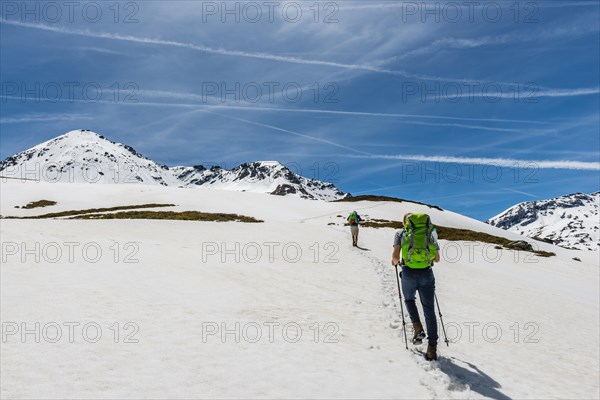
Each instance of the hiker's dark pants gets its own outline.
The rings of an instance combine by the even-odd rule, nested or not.
[[[405,300],[406,307],[412,322],[421,322],[415,300],[416,296],[417,291],[423,308],[428,336],[428,343],[431,345],[437,345],[438,337],[438,332],[437,321],[435,313],[435,278],[431,268],[425,269],[411,269],[407,267],[403,267],[401,276],[402,288]]]

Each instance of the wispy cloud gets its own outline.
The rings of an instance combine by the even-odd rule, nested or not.
[[[230,101],[224,96],[217,96],[205,94],[199,94],[183,92],[156,90],[147,90],[143,89],[138,91],[139,95],[152,98],[171,99],[193,101],[200,105],[205,105],[209,104],[214,105],[233,103],[234,104],[243,104],[251,108],[261,103],[257,102],[252,102],[241,99],[234,101]],[[122,91],[125,95],[130,92]],[[304,88],[299,89],[303,90]]]
[[[436,123],[430,122],[414,121],[402,120],[401,123],[431,126],[437,126],[450,127],[483,131],[508,132],[518,133],[522,133],[526,132],[529,134],[542,134],[553,133],[557,131],[554,129],[546,129],[542,130],[534,129],[536,130],[528,129],[527,130],[520,128],[507,128],[497,127],[478,125],[474,125],[451,123]]]
[[[276,126],[252,121],[240,118],[213,112],[214,111],[208,111],[209,113],[217,115],[225,118],[234,120],[246,123],[252,125],[266,128],[280,132],[287,133],[289,134],[325,144],[331,145],[340,148],[361,154],[369,155],[369,153],[359,150],[353,147],[344,145],[333,141],[309,135],[294,131],[282,128]]]
[[[590,24],[586,21],[582,21],[578,23],[556,27],[549,29],[541,29],[535,32],[528,32],[528,34],[524,34],[520,32],[495,35],[488,35],[471,38],[443,37],[435,40],[429,44],[419,46],[413,50],[405,52],[400,55],[390,58],[386,62],[399,60],[411,57],[434,53],[446,49],[471,49],[484,46],[502,45],[535,41],[541,40],[545,41],[567,36],[575,36],[588,34],[598,32],[599,28],[597,24]]]
[[[0,123],[3,124],[25,123],[38,122],[63,121],[72,121],[86,119],[92,119],[93,117],[89,115],[85,114],[30,114],[26,115],[21,115],[10,117],[4,117],[0,118]]]
[[[247,105],[247,106],[227,104],[176,103],[144,101],[116,103],[108,100],[95,100],[94,103],[124,106],[140,106],[189,108],[221,110],[237,110],[265,112],[323,114],[382,118],[405,119],[410,118],[415,119],[461,121],[493,122],[535,124],[550,124],[551,122],[545,121],[491,118],[461,117],[421,114],[383,113],[354,111],[332,110],[270,107]],[[472,129],[512,132],[523,132],[522,129],[513,128],[491,127],[479,125],[453,124],[433,123],[417,121],[403,121],[407,123],[422,125],[458,127]],[[140,91],[140,94],[147,94],[151,97],[169,97],[181,99],[192,99],[196,100],[203,96],[192,94],[185,94],[163,91]],[[89,104],[89,100],[77,99],[53,99],[52,102],[81,103]],[[23,101],[21,97],[8,95],[3,95],[2,99],[19,100]],[[533,130],[534,133],[543,133],[550,132],[550,130]]]
[[[511,192],[525,195],[529,197],[535,198],[539,198],[540,197],[533,194],[526,192],[513,189],[509,188],[504,188],[504,190],[509,191]]]
[[[499,167],[514,168],[522,167],[525,165],[533,165],[540,169],[557,169],[580,170],[587,170],[600,171],[600,163],[596,162],[588,162],[565,160],[527,160],[503,158],[469,157],[460,157],[441,155],[416,155],[406,154],[392,155],[372,154],[367,156],[355,155],[349,155],[347,157],[392,160],[398,160],[428,162],[453,163],[471,165],[494,165]]]
[[[124,56],[129,55],[126,53],[117,51],[109,49],[99,47],[83,46],[82,46],[77,48],[77,50],[82,51],[96,52],[97,53],[115,55]]]
[[[338,8],[341,10],[362,10],[373,9],[377,10],[394,9],[400,8],[412,12],[417,5],[424,4],[413,1],[392,1],[394,2],[375,3],[356,5],[343,5]],[[600,4],[595,1],[571,1],[567,2],[551,1],[542,1],[538,2],[535,2],[536,7],[545,8],[549,8],[580,7],[598,7]],[[465,11],[470,7],[475,8],[480,8],[486,5],[476,2],[466,2],[462,4],[459,1],[452,4],[456,7],[463,7]],[[506,3],[507,8],[513,3]]]
[[[485,122],[523,123],[530,124],[548,124],[549,122],[544,121],[513,119],[468,117],[446,116],[427,114],[387,113],[354,111],[311,109],[295,108],[273,107],[266,107],[257,105],[254,103],[245,102],[249,106],[239,106],[230,103],[226,104],[216,104],[214,108],[227,108],[239,110],[249,110],[271,112],[304,113],[329,114],[337,115],[354,116],[396,118],[402,119],[407,118],[442,120]],[[151,97],[169,98],[202,101],[205,100],[203,96],[195,94],[165,91],[157,91],[143,90],[139,93]],[[486,128],[488,127],[473,126],[472,129]],[[504,129],[498,128],[498,130],[504,131]],[[510,128],[505,131],[511,131]],[[456,126],[459,127],[467,127],[465,126]],[[214,99],[220,100],[218,97]]]
[[[498,92],[491,94],[479,92],[471,94],[475,97],[499,98],[512,99],[531,99],[541,97],[572,97],[577,96],[592,95],[600,93],[600,87],[576,89],[554,89],[542,90],[534,85],[530,85],[519,94],[504,92]]]
[[[167,40],[105,32],[95,32],[87,30],[70,29],[62,27],[36,23],[22,22],[0,18],[0,23],[27,28],[49,31],[57,33],[89,37],[122,41],[185,48],[206,53],[219,55],[251,58],[298,64],[324,66],[348,69],[352,69],[396,75],[414,78],[418,79],[420,75],[406,73],[408,72],[379,68],[371,65],[363,64],[351,64],[322,60],[309,59],[296,57],[284,56],[261,52],[252,52],[209,47],[204,45]]]
[[[565,160],[526,160],[503,158],[469,157],[459,157],[439,155],[384,155],[374,154],[367,152],[329,140],[278,127],[273,125],[260,123],[240,118],[208,111],[208,112],[222,117],[273,130],[301,137],[310,140],[330,145],[357,153],[354,155],[349,155],[346,157],[372,159],[401,160],[410,161],[452,163],[471,165],[493,165],[501,167],[514,168],[519,168],[525,165],[534,165],[538,168],[543,169],[595,170],[600,170],[600,163]]]
[[[222,104],[216,104],[214,108],[219,108],[243,110],[273,112],[302,113],[331,114],[335,115],[356,116],[373,117],[396,118],[407,118],[461,121],[486,122],[522,123],[531,124],[548,124],[549,122],[544,121],[513,119],[468,117],[446,116],[427,114],[387,113],[335,110],[309,109],[298,108],[268,107],[260,106],[255,103],[245,102],[249,106],[240,106],[230,103]],[[196,94],[167,91],[145,90],[141,90],[139,94],[151,97],[180,99],[205,102],[205,97]],[[488,127],[474,126],[473,129],[486,128]],[[219,101],[221,98],[212,98]],[[193,106],[193,104],[188,104],[185,106]],[[497,129],[503,131],[504,129],[499,128]],[[505,131],[511,131],[510,129]]]
[[[114,33],[74,29],[37,23],[24,22],[0,18],[0,23],[27,28],[47,31],[64,34],[130,42],[184,48],[205,53],[226,56],[249,58],[289,63],[330,67],[400,76],[405,78],[428,81],[455,82],[474,84],[482,84],[481,80],[466,78],[454,78],[412,73],[406,71],[389,69],[367,64],[355,64],[277,55],[264,52],[252,52],[210,47],[205,45],[182,42]],[[581,93],[572,95],[584,95],[600,93],[600,88],[568,89],[575,93]],[[507,86],[514,85],[514,82],[503,82],[497,81],[496,84]]]

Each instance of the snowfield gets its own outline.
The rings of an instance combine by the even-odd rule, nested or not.
[[[0,378],[3,398],[87,399],[130,398],[436,398],[466,399],[551,398],[587,399],[600,397],[599,261],[597,252],[570,250],[526,239],[542,250],[556,252],[556,257],[542,258],[478,243],[442,241],[442,262],[435,266],[437,292],[451,346],[446,347],[440,329],[439,361],[429,363],[422,358],[423,347],[404,346],[394,269],[390,264],[393,229],[361,228],[358,248],[352,248],[349,229],[342,225],[348,213],[355,209],[364,217],[397,220],[406,212],[428,212],[435,224],[486,232],[516,240],[524,237],[454,213],[407,202],[328,202],[227,190],[167,187],[156,185],[106,185],[4,181],[0,183],[0,212],[4,217],[35,215],[57,211],[153,203],[176,203],[168,210],[236,213],[262,219],[264,223],[133,220],[2,219],[0,232],[2,244],[1,293],[2,344]],[[33,209],[14,208],[41,199],[58,201],[56,206]]]

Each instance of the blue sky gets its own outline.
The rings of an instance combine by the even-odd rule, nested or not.
[[[483,220],[519,202],[577,192],[593,192],[600,188],[600,26],[599,1],[475,2],[389,2],[376,0],[320,2],[227,2],[227,14],[223,2],[179,1],[118,2],[118,14],[114,1],[82,2],[70,10],[61,2],[1,2],[0,39],[1,100],[0,131],[2,158],[74,129],[86,128],[134,147],[149,158],[168,165],[218,164],[230,168],[243,161],[278,160],[304,175],[334,182],[340,189],[355,194],[381,194],[428,202]]]

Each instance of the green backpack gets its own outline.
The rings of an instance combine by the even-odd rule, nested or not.
[[[348,221],[350,225],[354,224],[356,222],[357,218],[357,214],[353,212],[348,218]]]
[[[427,214],[410,214],[407,219],[402,236],[401,243],[402,258],[404,265],[414,269],[423,269],[432,266],[437,253],[437,247],[432,237],[433,227],[430,218]]]

